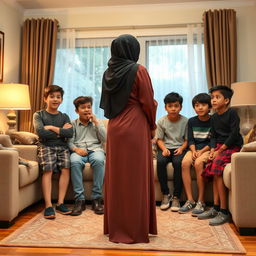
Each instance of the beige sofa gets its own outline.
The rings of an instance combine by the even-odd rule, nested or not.
[[[256,176],[256,152],[240,152],[233,154],[231,164],[227,165],[224,171],[224,182],[228,189],[229,201],[229,208],[236,226],[241,234],[245,234],[254,232],[256,228],[256,205],[255,201],[256,195],[256,188],[255,184]],[[10,225],[21,210],[41,199],[42,199],[41,187],[39,175],[30,180],[26,185],[20,181],[29,175],[28,171],[24,171],[24,167],[18,166],[18,152],[7,150],[0,150],[0,223],[1,227]],[[26,159],[32,160],[36,160],[37,147],[34,145],[23,146],[19,145],[17,147],[21,156]],[[90,200],[92,184],[92,171],[87,163],[84,169],[84,183],[86,194],[86,199]],[[155,182],[155,193],[156,201],[161,201],[162,197],[159,184],[156,173],[156,160],[154,160]],[[173,169],[171,163],[168,166],[168,184],[171,192],[173,189]],[[53,179],[53,190],[52,195],[53,199],[57,199],[58,191],[58,177],[56,174]],[[205,198],[206,202],[212,202],[212,183],[206,185],[206,191]],[[192,183],[194,198],[197,198],[196,174],[192,168]],[[72,187],[70,183],[66,198],[68,200],[73,200]],[[185,200],[184,193],[182,199]],[[0,136],[0,145],[1,143],[1,135]],[[35,171],[36,175],[39,172]]]

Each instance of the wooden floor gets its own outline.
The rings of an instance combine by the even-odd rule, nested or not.
[[[195,253],[188,253],[190,252],[182,253],[178,252],[144,251],[113,250],[86,249],[58,248],[35,248],[13,247],[0,247],[0,256],[4,255],[21,256],[40,256],[49,255],[53,256],[72,255],[101,256],[159,256],[200,256],[205,255],[210,256],[239,255],[241,254],[233,254]],[[7,236],[25,223],[37,214],[43,210],[43,204],[40,203],[30,207],[21,213],[19,217],[16,220],[14,225],[8,229],[0,229],[0,240]],[[256,256],[256,236],[239,236],[233,224],[230,224],[232,228],[238,236],[240,240],[245,248],[248,256]]]

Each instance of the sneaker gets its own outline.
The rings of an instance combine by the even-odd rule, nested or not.
[[[49,219],[55,219],[55,212],[53,207],[49,207],[45,209],[44,212],[44,218]]]
[[[218,211],[217,211],[212,207],[213,208],[209,208],[211,209],[202,213],[197,216],[199,220],[200,219],[201,220],[213,218],[217,216],[218,215]]]
[[[217,216],[212,219],[209,221],[209,225],[214,226],[221,225],[230,221],[230,216],[229,214],[225,214],[221,212],[218,212]]]
[[[57,212],[58,212],[64,215],[68,215],[73,211],[69,209],[63,204],[59,204],[61,205],[56,205],[56,207],[55,207]]]
[[[178,198],[175,196],[172,197],[171,211],[175,212],[179,211],[180,207],[180,205],[179,198]]]
[[[205,211],[205,207],[206,207],[205,203],[204,203],[200,201],[198,201],[195,207],[192,211],[192,215],[193,217],[197,217],[198,215],[203,213]]]
[[[187,200],[185,204],[177,211],[180,213],[186,213],[193,209],[196,205],[196,203],[189,200]]]
[[[163,196],[160,208],[162,210],[166,210],[170,207],[170,203],[171,199],[170,194],[166,195],[163,195]]]

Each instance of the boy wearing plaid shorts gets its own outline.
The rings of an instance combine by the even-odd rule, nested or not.
[[[38,154],[38,158],[39,164],[43,172],[42,179],[42,187],[45,203],[44,217],[48,219],[55,219],[55,212],[51,201],[52,179],[52,173],[60,171],[58,201],[55,209],[60,213],[66,215],[71,213],[71,210],[64,205],[64,200],[70,177],[70,156],[67,144],[67,139],[73,137],[73,129],[69,117],[65,114],[57,110],[62,101],[64,92],[62,88],[56,85],[50,85],[44,89],[44,101],[47,105],[45,110],[41,110],[34,113],[33,122],[35,130],[39,137]]]
[[[213,178],[213,185],[214,205],[210,210],[198,215],[198,219],[211,219],[208,224],[214,226],[223,224],[229,221],[230,217],[227,207],[227,203],[226,188],[223,181],[223,171],[226,165],[231,162],[231,155],[234,153],[239,151],[243,143],[243,139],[239,131],[240,120],[238,115],[235,110],[229,107],[230,102],[233,94],[233,90],[227,86],[220,85],[210,88],[212,108],[216,111],[211,118],[211,147],[209,160],[202,174],[203,177],[208,178]]]

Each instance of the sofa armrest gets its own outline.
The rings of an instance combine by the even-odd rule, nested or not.
[[[19,155],[21,157],[27,160],[36,161],[37,161],[37,146],[35,145],[14,145],[14,147],[18,149]]]
[[[13,150],[0,150],[0,207],[0,221],[9,221],[18,215],[19,209],[19,181],[18,152]]]
[[[256,196],[256,188],[255,184],[256,178],[256,168],[255,170],[256,162],[256,152],[239,152],[233,154],[231,160],[231,184],[232,198],[231,202],[232,216],[233,220],[237,227],[247,228],[248,227],[256,227],[256,214],[255,216],[256,208],[255,200]]]

